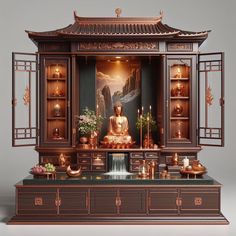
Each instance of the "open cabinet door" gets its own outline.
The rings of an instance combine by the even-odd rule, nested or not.
[[[12,146],[34,146],[37,144],[38,114],[38,55],[30,53],[12,53]]]
[[[198,123],[198,139],[199,145],[212,146],[224,146],[224,54],[220,52],[218,53],[199,54],[198,61],[198,108],[199,112]]]

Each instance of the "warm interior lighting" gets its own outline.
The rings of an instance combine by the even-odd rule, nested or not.
[[[119,56],[114,57],[117,59],[121,59],[121,57]]]
[[[60,71],[58,67],[55,68],[55,73],[58,74],[60,73]]]

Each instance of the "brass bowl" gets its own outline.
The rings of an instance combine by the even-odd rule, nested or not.
[[[199,163],[198,165],[193,165],[192,168],[194,171],[205,171],[206,170],[206,166],[205,168],[202,164]]]
[[[66,170],[66,174],[70,177],[76,177],[80,176],[82,172],[82,168],[81,167],[77,170],[72,170],[70,166],[71,165],[69,165]]]

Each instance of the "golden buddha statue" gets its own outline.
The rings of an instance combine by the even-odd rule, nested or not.
[[[114,112],[115,114],[109,118],[108,134],[104,137],[104,142],[103,142],[107,147],[124,148],[130,146],[132,143],[132,137],[129,135],[128,130],[129,126],[128,124],[128,120],[126,116],[123,116],[123,108],[121,103],[117,103],[114,107]]]

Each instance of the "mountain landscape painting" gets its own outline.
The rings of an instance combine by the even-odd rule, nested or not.
[[[126,110],[133,105],[135,105],[140,98],[141,77],[140,72],[140,64],[138,61],[118,60],[110,60],[104,61],[97,61],[96,68],[96,85],[97,91],[96,98],[96,102],[98,109],[98,113],[105,117],[110,116],[113,112],[113,107],[116,102],[121,102],[125,110]]]

